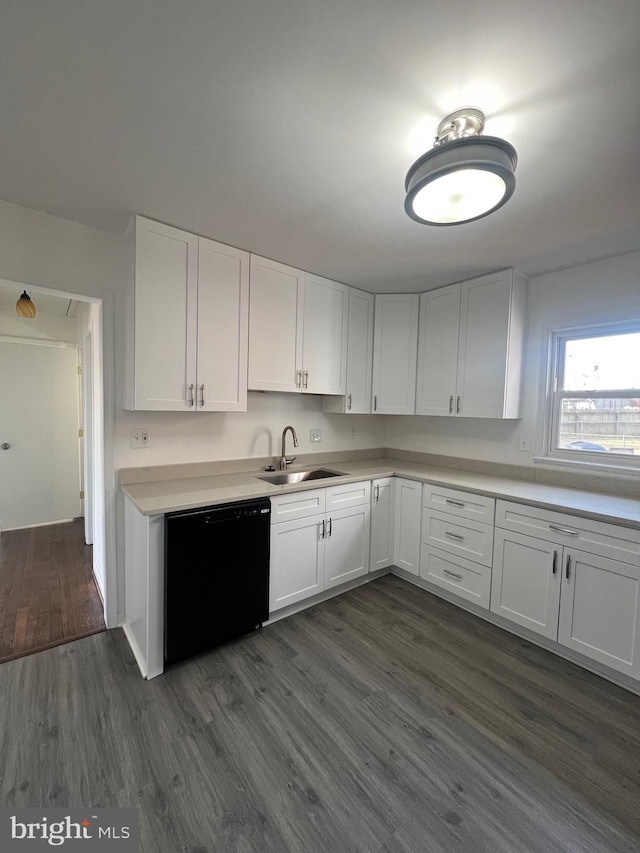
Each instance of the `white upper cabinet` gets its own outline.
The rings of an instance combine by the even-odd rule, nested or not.
[[[335,413],[366,414],[371,412],[373,347],[374,325],[374,295],[349,286],[348,293],[349,302],[347,343],[346,386],[345,395],[326,397],[323,401],[323,411]]]
[[[293,392],[302,390],[302,353],[304,288],[303,273],[296,269],[252,254],[250,272],[249,351],[248,387],[253,390],[265,390]]]
[[[304,274],[304,305],[302,367],[302,390],[309,393],[335,395],[345,394],[346,378],[348,315],[349,309],[348,288],[344,285],[314,275]]]
[[[246,363],[248,312],[248,254],[136,215],[127,234],[129,280],[127,290],[125,407],[133,410],[180,411],[246,411]]]
[[[348,288],[341,284],[291,268],[273,261],[251,255],[248,385],[250,389],[323,394],[344,394],[346,379],[346,353],[348,310]]]
[[[416,398],[416,414],[425,415],[448,415],[454,413],[458,358],[458,341],[460,306],[460,285],[456,284],[422,294],[420,298],[420,314],[417,377]]]
[[[384,294],[375,296],[375,316],[373,378],[373,412],[380,414],[415,414],[416,371],[419,297],[417,294]]]
[[[423,415],[439,415],[501,419],[521,417],[522,378],[527,300],[527,281],[512,269],[500,272],[423,294],[421,300],[416,413]]]

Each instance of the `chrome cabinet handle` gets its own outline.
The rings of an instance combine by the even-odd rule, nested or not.
[[[328,519],[327,528],[327,536],[330,538],[332,534],[332,519],[330,518]]]
[[[445,503],[452,506],[455,506],[460,508],[464,508],[465,504],[464,502],[458,501],[451,499],[445,499]]]
[[[304,371],[303,374],[303,388],[307,389],[308,387],[308,371]]]
[[[463,576],[446,569],[443,569],[443,573],[455,578],[459,580],[463,580]]]
[[[205,385],[201,383],[200,390],[201,394],[200,403],[201,408],[204,408],[205,404]]]
[[[297,369],[296,374],[296,387],[300,388],[301,387],[302,377],[302,371]]]
[[[374,405],[373,407],[374,413],[377,409],[377,395],[375,395],[374,398]]]
[[[570,576],[571,559],[570,555],[567,555],[565,570],[565,574],[566,580],[569,580]]]
[[[379,484],[376,484],[375,489],[375,502],[378,502],[379,500]]]
[[[191,384],[188,387],[188,400],[187,400],[189,407],[193,407],[194,405],[194,386],[195,385]]]
[[[563,533],[574,536],[580,535],[578,531],[568,528],[551,524],[549,524],[549,528],[557,532]]]
[[[320,538],[323,539],[325,538],[325,520],[323,519],[320,523]]]
[[[447,531],[445,531],[445,536],[460,542],[464,541],[464,536],[460,535]]]
[[[461,396],[459,395],[457,396],[456,407],[456,413],[459,414],[461,410]]]
[[[350,393],[348,394],[347,403],[347,409],[350,410],[352,409],[352,394]]]
[[[449,413],[453,413],[453,405],[454,395],[450,395],[449,406]]]
[[[557,563],[558,553],[555,549],[553,553],[552,569],[552,573],[554,576],[557,572]]]

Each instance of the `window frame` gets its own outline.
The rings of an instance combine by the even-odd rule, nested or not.
[[[608,389],[602,390],[570,391],[560,387],[564,372],[565,353],[567,342],[586,338],[607,337],[632,333],[640,333],[640,320],[622,323],[606,324],[561,329],[551,331],[549,337],[549,365],[544,408],[543,455],[535,460],[539,462],[552,462],[629,473],[640,471],[640,455],[631,455],[609,451],[562,449],[557,447],[562,403],[565,398],[586,400],[620,398],[637,399],[640,395],[640,389]]]

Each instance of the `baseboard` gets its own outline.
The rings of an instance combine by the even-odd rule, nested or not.
[[[121,626],[124,632],[132,652],[135,658],[141,673],[144,678],[147,678],[147,666],[141,651],[135,638],[128,625],[126,623]]]

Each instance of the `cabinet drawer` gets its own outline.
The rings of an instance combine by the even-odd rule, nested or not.
[[[427,581],[478,605],[488,609],[490,601],[491,579],[491,569],[486,566],[422,545],[420,567],[420,577]]]
[[[325,513],[325,488],[279,495],[271,498],[271,524],[309,517]]]
[[[423,488],[423,507],[472,520],[480,521],[487,524],[493,524],[494,519],[495,499],[466,492],[433,485],[425,484]]]
[[[370,503],[371,482],[367,480],[362,482],[338,485],[326,488],[326,512],[353,506]]]
[[[458,519],[457,517],[443,513],[438,513],[424,509],[423,513],[422,532],[422,544],[444,550],[450,553],[456,554],[486,566],[491,566],[493,547],[493,526],[479,522]]]
[[[496,504],[496,526],[508,530],[539,537],[593,554],[618,560],[636,565],[640,562],[640,530],[623,527],[586,518],[564,514],[527,505],[498,500]]]

